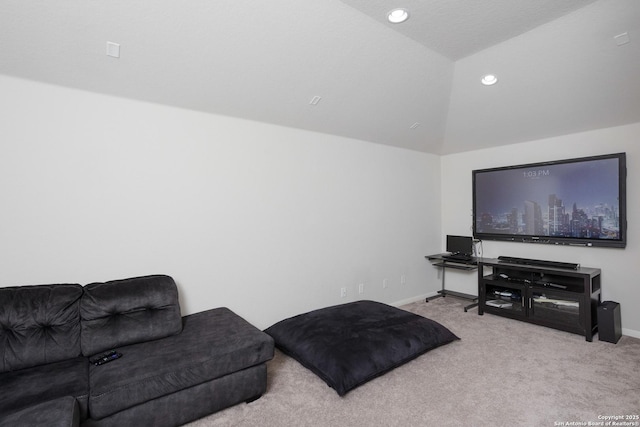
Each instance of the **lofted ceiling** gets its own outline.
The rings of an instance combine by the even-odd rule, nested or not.
[[[595,129],[640,122],[640,0],[306,0],[274,0],[267,2],[243,0],[138,1],[120,0],[1,0],[0,5],[0,74],[117,96],[348,137],[435,154],[454,153]],[[410,18],[404,24],[387,23],[386,13],[397,6],[409,10]],[[493,73],[500,79],[493,87],[480,85],[482,75]],[[120,44],[120,58],[107,55],[107,42]]]

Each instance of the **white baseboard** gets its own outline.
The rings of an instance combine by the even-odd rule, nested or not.
[[[636,338],[640,338],[640,331],[632,330],[633,329],[622,328],[622,334],[628,336]]]
[[[389,305],[398,307],[404,305],[412,303],[420,300],[424,301],[426,298],[431,297],[438,295],[437,291],[432,293],[424,294],[412,297],[398,301],[390,303],[389,304]]]

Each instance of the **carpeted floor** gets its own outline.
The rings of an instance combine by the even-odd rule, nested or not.
[[[422,301],[400,307],[440,322],[462,339],[436,349],[350,392],[343,399],[317,377],[290,358],[277,351],[275,357],[268,365],[268,389],[263,397],[249,404],[239,404],[188,425],[192,427],[228,426],[545,426],[606,424],[605,416],[640,416],[640,339],[625,336],[616,344],[598,341],[597,336],[591,344],[581,336],[487,314],[479,316],[476,308],[465,313],[462,308],[468,301],[447,297],[426,303]],[[640,426],[640,419],[623,419],[632,425]]]

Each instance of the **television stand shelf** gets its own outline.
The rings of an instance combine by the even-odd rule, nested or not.
[[[478,267],[477,258],[472,258],[469,260],[453,260],[444,258],[445,254],[436,254],[427,256],[425,257],[432,262],[432,265],[436,267],[442,268],[442,273],[441,290],[437,291],[438,295],[426,298],[424,302],[428,302],[433,299],[450,295],[454,297],[471,300],[473,302],[463,308],[466,313],[471,308],[478,306],[478,298],[477,296],[445,289],[445,270],[450,269],[470,271],[475,271]]]
[[[478,314],[482,316],[485,312],[582,335],[590,342],[598,328],[597,319],[597,310],[601,297],[601,269],[583,267],[576,269],[560,268],[511,263],[496,259],[483,259],[478,259]],[[485,268],[491,270],[490,274],[485,275]]]

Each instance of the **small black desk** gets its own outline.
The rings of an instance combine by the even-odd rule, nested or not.
[[[463,293],[454,291],[445,290],[445,272],[447,268],[469,271],[473,271],[478,269],[478,259],[474,257],[470,261],[460,260],[453,260],[444,258],[444,254],[437,254],[426,256],[427,260],[431,261],[433,266],[442,268],[442,289],[438,291],[438,295],[426,298],[425,302],[429,302],[430,300],[448,295],[473,301],[472,303],[464,307],[464,311],[466,312],[471,308],[478,306],[478,296]]]

